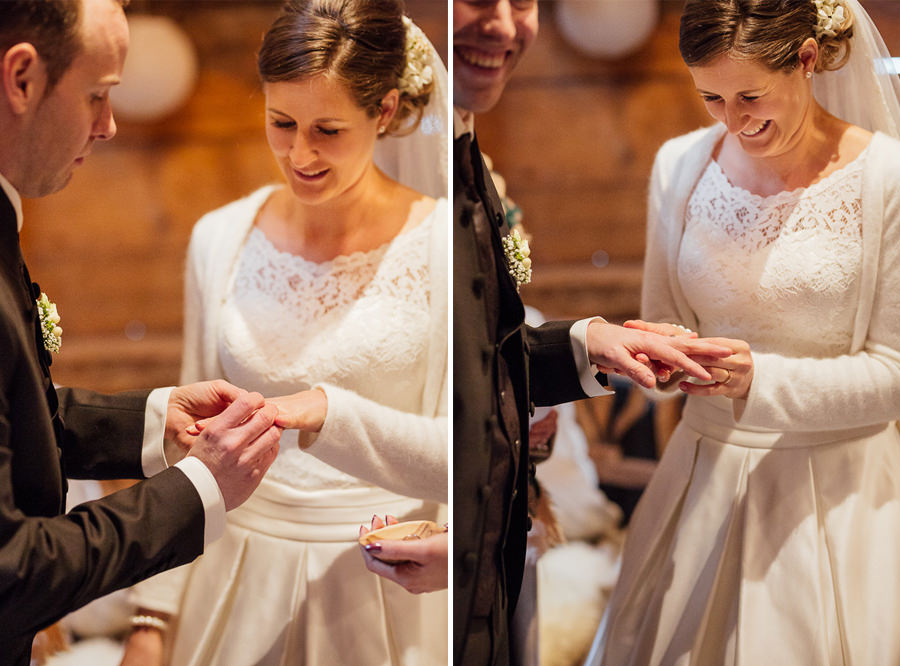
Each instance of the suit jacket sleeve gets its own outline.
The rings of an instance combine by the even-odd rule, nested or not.
[[[144,478],[141,459],[141,449],[146,402],[149,391],[137,391],[108,395],[82,389],[64,388],[57,391],[60,416],[64,423],[62,448],[66,473],[69,478],[107,479]]]
[[[98,597],[127,586],[162,570],[188,562],[201,553],[203,548],[202,504],[188,478],[178,468],[171,468],[149,480],[100,500],[80,505],[66,515],[50,517],[25,516],[15,505],[14,499],[8,491],[9,457],[7,449],[0,451],[0,587],[0,637],[14,637],[34,632]]]
[[[67,515],[61,515],[63,481],[60,456],[81,475],[116,475],[127,470],[140,470],[140,443],[143,435],[140,393],[117,397],[74,391],[62,391],[60,413],[68,420],[61,447],[57,448],[38,369],[27,341],[31,333],[13,317],[0,317],[0,406],[0,655],[6,644],[24,640],[35,631],[96,598],[162,570],[191,560],[203,551],[203,502],[187,477],[175,467],[104,499],[79,505]],[[4,301],[7,313],[13,307]]]
[[[525,326],[526,336],[529,352],[529,377],[531,401],[537,406],[548,406],[588,398],[581,386],[570,341],[570,330],[575,321],[550,321],[538,327]]]

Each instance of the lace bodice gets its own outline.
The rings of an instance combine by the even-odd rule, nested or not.
[[[698,317],[700,334],[730,337],[747,340],[755,351],[780,353],[790,356],[834,356],[848,351],[852,336],[862,258],[861,186],[865,151],[854,161],[811,186],[766,197],[757,196],[730,184],[717,162],[710,161],[688,203],[684,235],[678,262],[678,276],[690,306]]]
[[[277,250],[258,228],[250,232],[236,266],[234,280],[221,310],[219,353],[227,380],[268,397],[294,392],[319,383],[334,384],[394,409],[419,413],[425,379],[429,313],[428,242],[432,217],[377,250],[340,257],[320,264]],[[361,486],[366,484],[301,451],[296,445],[296,436],[284,435],[279,455],[267,474],[270,479],[305,489]]]

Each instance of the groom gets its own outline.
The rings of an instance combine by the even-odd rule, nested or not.
[[[536,37],[538,26],[538,0],[453,0],[453,56],[455,120],[454,163],[454,505],[453,522],[454,558],[454,663],[467,666],[510,663],[509,621],[515,608],[523,573],[526,534],[531,524],[527,514],[528,444],[528,413],[535,405],[551,405],[606,393],[597,367],[626,375],[647,388],[656,384],[652,367],[679,368],[694,376],[709,380],[709,374],[684,354],[728,355],[731,351],[703,341],[659,336],[608,324],[600,318],[548,323],[536,329],[524,324],[524,308],[508,269],[500,238],[508,232],[501,204],[475,141],[474,115],[489,111],[497,102],[518,61]]]
[[[3,0],[0,10],[0,660],[5,665],[28,665],[33,637],[38,630],[93,599],[158,572],[193,560],[224,531],[224,512],[242,503],[253,491],[277,453],[279,429],[273,425],[276,410],[257,395],[244,392],[222,381],[108,396],[77,389],[54,389],[49,370],[51,355],[45,347],[35,301],[41,291],[30,279],[18,242],[23,219],[20,197],[41,197],[62,189],[98,140],[108,140],[116,133],[107,93],[119,80],[128,43],[128,30],[121,2],[110,0]],[[150,478],[132,487],[64,514],[66,478]],[[203,416],[215,417],[201,435],[190,438],[184,428]],[[167,463],[183,456],[189,454],[171,468]]]

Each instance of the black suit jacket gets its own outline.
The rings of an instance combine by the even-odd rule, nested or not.
[[[502,205],[475,144],[467,157],[463,139],[456,139],[454,161],[454,523],[454,663],[470,666],[509,662],[508,627],[521,584],[527,531],[531,525],[527,514],[528,416],[535,405],[549,405],[584,398],[571,349],[569,331],[573,321],[551,322],[535,329],[524,324],[524,309],[506,265],[500,237],[508,231]],[[470,156],[474,183],[467,184],[465,163]]]
[[[108,396],[82,390],[53,388],[49,372],[50,356],[42,344],[36,318],[37,287],[31,283],[20,250],[14,208],[0,189],[0,660],[3,664],[28,665],[33,634],[69,612],[98,597],[163,570],[190,561],[203,551],[203,505],[192,483],[175,467],[108,498],[84,504],[64,516],[66,478],[142,478],[141,455],[146,391]]]

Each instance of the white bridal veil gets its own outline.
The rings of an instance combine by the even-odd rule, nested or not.
[[[870,17],[858,0],[840,0],[852,14],[854,21],[850,57],[847,63],[839,70],[816,74],[813,84],[814,96],[824,108],[837,117],[874,132],[879,130],[900,140],[900,77],[882,38]]]
[[[374,159],[376,165],[390,177],[418,191],[435,198],[448,197],[448,134],[449,130],[448,109],[448,80],[447,71],[434,47],[422,32],[419,37],[426,40],[431,59],[434,86],[420,123],[414,133],[404,136],[390,136],[380,139],[376,144]]]

